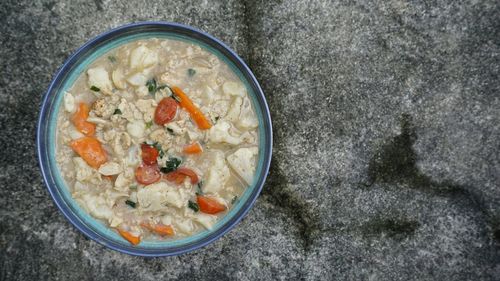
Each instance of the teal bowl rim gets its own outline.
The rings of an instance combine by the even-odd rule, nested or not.
[[[68,58],[57,72],[46,93],[42,103],[38,122],[37,137],[37,146],[39,162],[44,180],[55,203],[69,221],[88,237],[107,247],[127,254],[150,257],[179,255],[202,247],[216,240],[233,228],[248,212],[252,207],[262,188],[269,170],[272,152],[272,124],[268,106],[264,95],[260,86],[252,72],[239,56],[222,42],[208,34],[204,32],[182,24],[165,22],[139,22],[118,27],[99,35],[87,42]],[[128,42],[151,37],[169,38],[197,44],[214,54],[228,64],[244,83],[251,99],[259,120],[259,156],[254,181],[245,191],[233,208],[222,218],[215,225],[212,230],[206,230],[188,237],[175,240],[157,241],[144,241],[136,246],[132,246],[103,223],[87,214],[71,197],[69,190],[61,176],[55,160],[55,140],[57,115],[62,99],[62,93],[69,88],[82,71],[97,58],[110,50]]]

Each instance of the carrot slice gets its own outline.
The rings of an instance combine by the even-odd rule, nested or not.
[[[197,198],[197,202],[200,208],[201,212],[203,212],[209,214],[215,214],[223,211],[227,209],[226,208],[223,204],[219,203],[216,199],[200,195],[198,195]]]
[[[194,143],[184,146],[183,151],[186,154],[198,154],[202,152],[203,150],[201,146],[198,142],[194,142]]]
[[[72,121],[74,125],[79,131],[87,136],[91,136],[95,133],[96,125],[93,123],[87,121],[88,116],[89,118],[89,113],[90,109],[88,105],[83,102],[79,104],[77,109],[75,113],[74,113],[72,117]]]
[[[71,148],[89,164],[93,168],[97,169],[103,164],[107,161],[106,153],[101,144],[98,140],[92,137],[86,137],[88,136],[71,141],[69,145]]]
[[[117,230],[121,236],[133,245],[135,245],[139,244],[141,240],[140,236],[136,236],[129,232],[121,229],[117,229]]]
[[[153,225],[149,223],[144,222],[140,224],[143,227],[162,236],[170,236],[174,235],[174,231],[173,227],[169,225],[157,224]]]
[[[179,87],[173,86],[171,89],[174,95],[180,100],[179,102],[180,106],[188,112],[199,128],[203,130],[209,129],[213,126],[197,106],[193,104],[191,100]]]

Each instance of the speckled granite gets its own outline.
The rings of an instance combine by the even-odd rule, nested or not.
[[[496,1],[344,1],[191,1],[187,3],[142,1],[97,1],[92,2],[74,1],[58,2],[4,1],[0,2],[0,144],[0,280],[161,280],[165,279],[310,280],[500,280],[500,2]],[[275,144],[271,174],[253,210],[234,230],[218,241],[198,251],[177,257],[150,259],[127,256],[107,249],[87,239],[66,221],[52,202],[40,176],[35,150],[35,125],[41,98],[58,66],[84,41],[112,27],[139,20],[166,20],[189,24],[213,34],[229,44],[247,61],[264,88],[273,116]]]

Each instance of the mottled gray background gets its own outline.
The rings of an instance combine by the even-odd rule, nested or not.
[[[0,8],[0,280],[97,280],[229,279],[246,280],[290,279],[399,280],[500,280],[500,2],[496,0],[438,1],[215,1],[158,2],[148,1],[11,1],[1,0]],[[188,24],[215,35],[239,53],[253,70],[265,91],[273,119],[275,141],[271,172],[255,207],[237,227],[218,241],[198,251],[177,257],[148,259],[129,256],[109,250],[86,238],[64,219],[53,203],[41,179],[35,152],[35,128],[41,99],[55,71],[74,50],[90,38],[113,27],[140,20],[164,20]]]

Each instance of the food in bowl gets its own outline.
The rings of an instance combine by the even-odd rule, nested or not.
[[[78,78],[64,96],[57,120],[56,161],[74,199],[93,217],[102,221],[135,246],[142,240],[174,239],[192,235],[204,229],[209,229],[232,208],[238,198],[253,181],[258,157],[258,119],[244,84],[225,62],[198,45],[174,39],[152,38],[129,42],[96,59]]]

